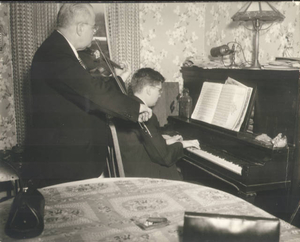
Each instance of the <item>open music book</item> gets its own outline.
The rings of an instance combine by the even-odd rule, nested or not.
[[[224,84],[209,82],[204,82],[201,92],[193,112],[191,118],[197,120],[225,128],[230,130],[239,131],[244,120],[251,96],[252,92],[252,88],[244,85],[241,83],[229,77]]]

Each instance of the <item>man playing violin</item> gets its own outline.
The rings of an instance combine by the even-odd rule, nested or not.
[[[68,181],[99,177],[105,168],[109,131],[106,124],[106,114],[126,120],[133,123],[147,121],[152,115],[152,110],[145,105],[134,100],[113,88],[110,82],[105,82],[100,77],[96,78],[91,75],[78,55],[78,51],[82,50],[91,45],[95,28],[95,14],[91,5],[84,3],[65,3],[60,9],[57,19],[57,29],[44,41],[35,54],[32,62],[31,75],[31,88],[32,99],[30,113],[30,122],[28,126],[28,135],[26,139],[24,162],[22,174],[24,179],[33,179],[37,187],[41,187]]]

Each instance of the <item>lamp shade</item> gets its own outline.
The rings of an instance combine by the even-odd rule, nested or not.
[[[232,16],[232,20],[235,21],[252,21],[256,20],[265,21],[273,21],[282,20],[286,17],[282,14],[274,7],[268,2],[247,2],[237,13]]]
[[[12,181],[20,179],[16,171],[7,163],[3,161],[0,161],[0,182],[8,181]]]

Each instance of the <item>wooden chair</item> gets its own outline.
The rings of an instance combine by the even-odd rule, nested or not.
[[[112,138],[113,144],[109,146],[108,147],[108,155],[107,159],[108,175],[110,177],[125,177],[125,173],[124,171],[122,159],[119,144],[116,129],[114,124],[111,119],[108,119],[108,124],[111,131]]]

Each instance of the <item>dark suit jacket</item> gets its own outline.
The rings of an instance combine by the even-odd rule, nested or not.
[[[176,163],[183,155],[183,147],[181,143],[175,143],[168,146],[160,131],[159,123],[155,114],[145,123],[150,132],[152,137],[142,131],[137,123],[121,122],[117,120],[115,122],[121,153],[125,175],[127,177],[142,177],[161,178],[177,180],[181,180],[181,177],[177,170]],[[133,98],[141,102],[141,100],[136,97]]]
[[[25,165],[23,171],[24,178],[32,177],[51,180],[75,180],[100,176],[105,166],[107,147],[109,136],[104,113],[134,122],[138,121],[139,103],[116,90],[109,83],[97,78],[92,77],[80,64],[67,41],[60,33],[54,31],[44,42],[37,51],[33,59],[31,73],[32,103],[31,114],[32,118],[25,148]]]

